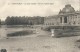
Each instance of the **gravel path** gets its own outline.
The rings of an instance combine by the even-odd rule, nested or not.
[[[75,36],[77,37],[66,37],[58,38],[44,37],[31,37],[19,38],[15,38],[5,39],[1,39],[0,42],[0,48],[5,48],[9,51],[7,52],[80,52],[80,51],[76,45],[76,39],[77,41],[80,37],[80,36]]]

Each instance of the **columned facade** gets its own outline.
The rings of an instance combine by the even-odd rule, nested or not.
[[[60,26],[58,25],[63,26],[61,25],[68,26],[80,26],[80,11],[75,11],[73,7],[69,4],[65,5],[65,6],[62,10],[61,9],[58,15],[50,17],[45,18],[44,23],[44,24],[49,25],[56,25]]]
[[[61,10],[60,10],[59,14],[58,14],[60,18],[60,23],[62,20],[62,25],[78,25],[78,21],[79,23],[78,19],[79,15],[78,17],[79,14],[77,14],[73,7],[69,4],[65,5],[65,7]],[[62,19],[61,20],[61,18],[62,18]]]

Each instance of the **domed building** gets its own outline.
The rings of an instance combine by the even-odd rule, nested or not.
[[[75,11],[75,9],[70,5],[72,4],[69,4],[65,5],[65,7],[61,10],[60,10],[58,15],[50,17],[45,18],[44,23],[44,24],[49,25],[54,25],[63,26],[61,25],[66,26],[72,26],[70,25],[75,26],[76,26],[80,25],[80,11]]]
[[[69,4],[65,5],[65,7],[61,10],[60,10],[59,14],[63,14],[70,13],[74,13],[75,11],[73,7]]]
[[[66,4],[68,5],[64,5],[66,6],[61,10],[60,11],[58,15],[59,15],[60,20],[60,24],[65,25],[78,25],[79,23],[78,19],[79,21],[79,15],[80,13],[77,13],[73,7],[69,4]]]

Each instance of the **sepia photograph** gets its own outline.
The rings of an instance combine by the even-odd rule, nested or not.
[[[80,0],[0,0],[0,52],[80,52]]]

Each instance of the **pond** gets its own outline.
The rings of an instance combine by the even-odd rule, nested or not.
[[[22,26],[17,26],[19,25],[15,26],[17,25],[13,26],[11,26],[7,25],[9,26],[3,25],[1,25],[0,28],[0,38],[3,38],[4,36],[4,38],[8,36],[8,37],[11,36],[20,36],[25,35],[29,34],[27,35],[34,33],[35,29],[36,28],[33,28],[29,26],[30,27]]]

